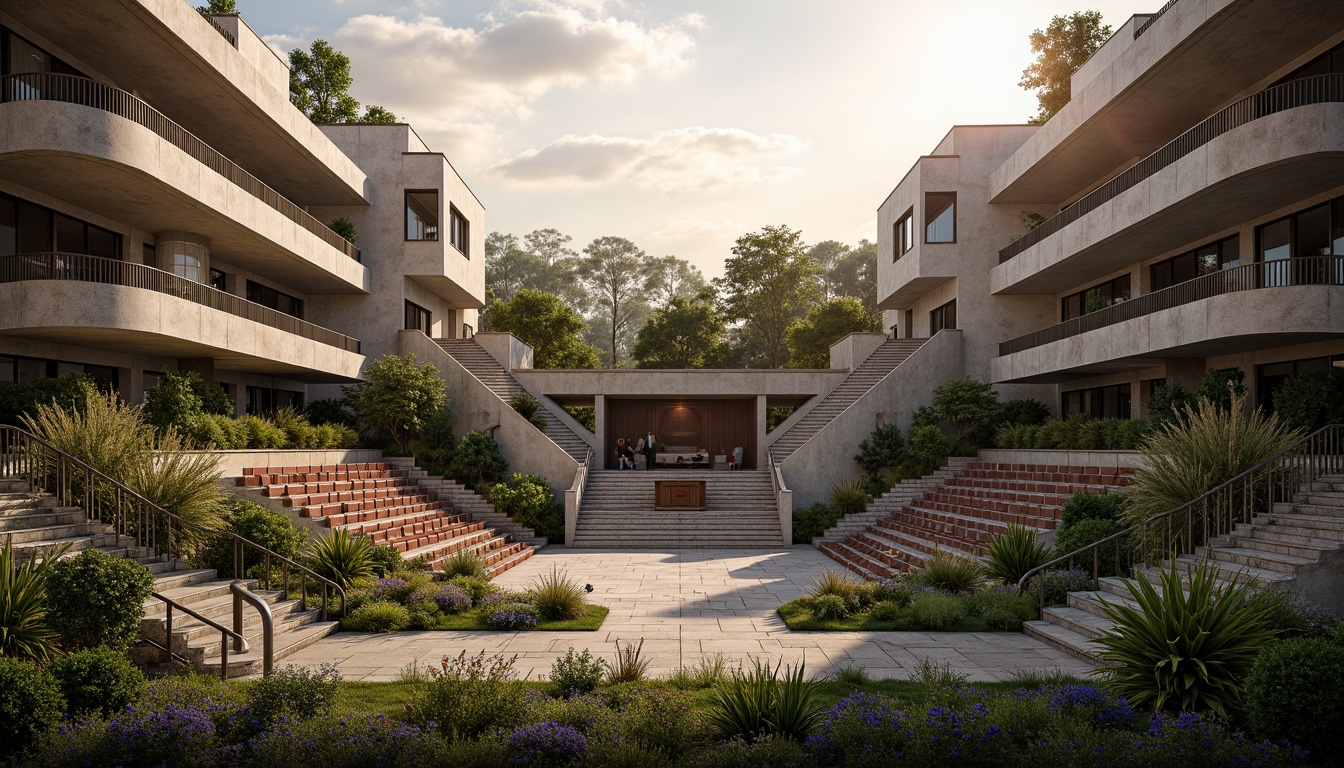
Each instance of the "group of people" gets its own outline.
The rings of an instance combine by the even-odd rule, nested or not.
[[[650,430],[645,437],[639,439],[636,444],[630,437],[618,438],[616,444],[616,451],[619,470],[635,469],[635,457],[637,453],[644,456],[646,469],[654,469],[656,457],[655,436]]]

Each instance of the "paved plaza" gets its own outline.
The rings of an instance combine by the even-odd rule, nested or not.
[[[804,546],[766,550],[581,550],[552,546],[495,580],[505,589],[523,589],[534,578],[555,568],[593,586],[592,601],[611,609],[603,627],[595,632],[405,632],[379,635],[341,632],[287,657],[282,664],[314,665],[336,661],[347,680],[393,680],[409,664],[426,665],[462,651],[519,655],[515,670],[530,679],[545,678],[554,660],[571,648],[587,649],[612,661],[617,642],[644,640],[643,656],[652,660],[651,672],[661,677],[720,653],[733,665],[756,658],[772,663],[806,661],[809,672],[826,673],[845,666],[862,667],[873,678],[909,678],[922,658],[947,663],[973,681],[1004,680],[1023,670],[1060,670],[1083,675],[1091,666],[1021,633],[790,632],[775,611],[780,604],[809,593],[813,576],[834,563],[818,550]]]

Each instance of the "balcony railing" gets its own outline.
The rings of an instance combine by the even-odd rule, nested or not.
[[[1020,238],[999,251],[999,263],[1004,263],[1098,208],[1225,133],[1260,118],[1291,109],[1319,103],[1344,102],[1344,75],[1334,74],[1304,78],[1268,88],[1233,104],[1213,115],[1080,199]]]
[[[1170,0],[1166,4],[1161,7],[1157,12],[1145,20],[1142,24],[1135,28],[1133,35],[1134,40],[1138,38],[1147,31],[1149,27],[1176,4],[1179,0]]]
[[[0,258],[0,284],[26,281],[57,280],[109,284],[158,292],[214,309],[298,336],[354,353],[360,353],[360,341],[183,277],[139,264],[80,254],[56,253],[31,253]]]
[[[356,261],[360,260],[360,250],[314,217],[149,105],[129,93],[96,81],[76,76],[44,73],[12,75],[0,78],[0,102],[25,101],[53,101],[76,104],[108,112],[140,124],[291,220]]]
[[[1175,307],[1230,293],[1287,286],[1316,285],[1344,286],[1344,256],[1317,256],[1264,262],[1223,270],[1120,303],[999,344],[999,356],[1009,355]]]
[[[207,21],[232,47],[237,48],[237,41],[234,35],[232,34],[216,21],[208,11],[203,9],[198,8],[201,17]]]

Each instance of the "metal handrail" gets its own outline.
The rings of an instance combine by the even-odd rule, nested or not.
[[[237,48],[237,41],[235,36],[218,23],[208,11],[198,7],[197,10],[203,19],[207,21],[232,47]]]
[[[359,340],[325,328],[201,283],[145,265],[89,255],[65,253],[29,253],[0,258],[0,284],[41,280],[58,280],[108,284],[147,290],[172,296],[256,322],[294,335],[355,353],[361,352]]]
[[[287,597],[290,568],[301,574],[302,599],[307,600],[307,579],[311,578],[322,587],[321,616],[325,621],[330,613],[330,602],[338,594],[341,599],[341,612],[346,608],[346,593],[339,584],[290,559],[233,532],[208,529],[191,523],[150,501],[128,487],[43,439],[15,426],[0,423],[0,475],[24,479],[32,486],[52,495],[61,506],[80,506],[88,521],[111,527],[118,547],[123,537],[131,539],[136,547],[150,549],[167,563],[180,558],[179,546],[184,534],[227,538],[235,543],[235,576],[244,576],[245,556],[249,550],[263,558],[266,568],[261,580],[265,589],[270,589],[274,562],[281,566]]]
[[[230,585],[230,591],[233,596],[233,619],[236,648],[241,652],[246,646],[246,642],[241,635],[244,626],[243,605],[244,601],[256,608],[261,618],[263,638],[263,677],[269,677],[273,671],[274,653],[274,621],[270,606],[247,587],[243,580],[235,580]]]
[[[121,89],[81,76],[45,73],[11,75],[0,78],[0,103],[22,101],[52,101],[75,104],[101,110],[135,122],[150,130],[207,167],[354,260],[359,262],[361,257],[359,248],[191,133],[140,99]]]
[[[1344,102],[1344,74],[1331,74],[1304,78],[1273,86],[1238,101],[1207,118],[1175,139],[1095,189],[999,251],[999,264],[1006,262],[1198,149],[1226,133],[1260,118],[1298,107],[1322,103]]]
[[[1139,38],[1156,20],[1162,16],[1176,4],[1179,0],[1170,0],[1134,30],[1133,37],[1135,39]]]
[[[1308,285],[1344,285],[1344,256],[1313,256],[1255,263],[1216,272],[1134,298],[1004,342],[999,343],[999,356],[1005,356],[1176,307],[1229,293],[1251,290]]]
[[[178,660],[183,663],[190,664],[189,660],[172,651],[173,615],[175,610],[186,614],[221,633],[221,679],[227,679],[229,640],[233,639],[239,653],[246,652],[249,648],[247,641],[242,635],[157,592],[153,592],[150,596],[165,603],[165,641],[162,646],[155,639],[142,637],[141,639],[165,652],[167,661]]]
[[[1249,523],[1262,508],[1272,511],[1274,504],[1290,500],[1300,484],[1344,470],[1344,425],[1329,425],[1295,441],[1266,459],[1186,503],[1033,568],[1018,580],[1018,593],[1023,594],[1035,576],[1064,564],[1071,570],[1077,561],[1091,561],[1093,588],[1099,589],[1102,550],[1114,548],[1116,572],[1122,573],[1126,554],[1131,566],[1148,566],[1153,556],[1174,558],[1193,551],[1213,538],[1231,533],[1239,523]],[[1038,579],[1041,609],[1045,604],[1045,579]]]

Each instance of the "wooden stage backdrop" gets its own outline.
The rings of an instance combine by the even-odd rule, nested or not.
[[[743,469],[757,468],[758,447],[756,443],[756,402],[754,398],[726,399],[639,399],[607,398],[605,402],[606,416],[605,422],[607,453],[604,466],[609,469],[616,469],[615,448],[617,438],[630,436],[636,443],[651,429],[662,446],[693,446],[706,448],[710,455],[729,453],[736,447],[744,448]]]

